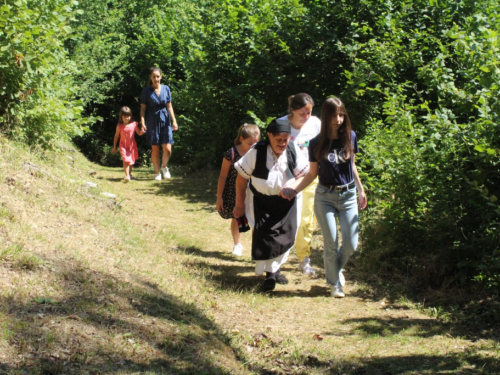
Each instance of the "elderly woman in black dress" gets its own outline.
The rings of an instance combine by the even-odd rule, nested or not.
[[[294,244],[301,212],[301,194],[291,200],[281,194],[294,188],[309,171],[309,164],[307,159],[296,145],[290,142],[291,128],[289,123],[281,124],[273,120],[267,128],[267,140],[256,144],[246,155],[234,165],[239,174],[236,183],[236,204],[234,210],[234,217],[247,216],[249,223],[253,230],[252,239],[252,259],[256,261],[255,274],[260,275],[267,274],[261,289],[266,292],[274,290],[276,283],[287,284],[289,280],[279,271],[287,259],[290,249]]]

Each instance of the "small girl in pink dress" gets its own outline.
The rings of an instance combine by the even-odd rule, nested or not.
[[[142,129],[138,129],[138,123],[133,120],[132,112],[129,107],[123,106],[120,111],[119,119],[114,138],[114,146],[111,152],[115,154],[118,138],[120,138],[119,150],[123,161],[123,167],[125,174],[124,182],[129,182],[131,179],[131,173],[132,167],[138,158],[138,151],[134,133],[137,133],[139,136],[145,133],[146,129],[143,124]]]

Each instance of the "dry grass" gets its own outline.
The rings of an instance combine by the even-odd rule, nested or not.
[[[499,331],[470,332],[460,326],[444,323],[420,312],[401,300],[378,295],[377,288],[368,286],[351,271],[346,274],[348,299],[336,300],[329,298],[321,267],[321,237],[315,236],[313,261],[318,271],[317,278],[307,278],[295,272],[296,262],[293,256],[284,269],[291,283],[279,288],[268,297],[255,291],[261,280],[253,274],[248,233],[244,239],[244,256],[240,260],[231,256],[232,243],[228,223],[214,211],[217,172],[185,174],[183,170],[172,168],[172,180],[154,183],[148,170],[134,170],[135,180],[128,184],[121,183],[122,170],[91,165],[78,152],[42,153],[30,152],[0,137],[0,373],[15,374],[396,374],[498,373],[500,368]],[[84,181],[95,182],[99,187],[88,189],[82,186]],[[101,192],[115,193],[116,199],[105,198]]]

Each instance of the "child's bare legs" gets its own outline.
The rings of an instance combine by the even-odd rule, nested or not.
[[[124,162],[123,163],[123,167],[125,174],[125,178],[126,178],[130,179],[130,175],[131,167],[130,163]]]
[[[237,221],[236,219],[232,219],[231,224],[231,231],[233,238],[234,243],[233,250],[232,254],[236,256],[241,256],[242,254],[243,247],[240,242],[240,235]]]
[[[238,224],[236,219],[232,219],[231,222],[231,231],[233,238],[234,243],[235,245],[241,242],[240,241],[241,236],[239,231]]]

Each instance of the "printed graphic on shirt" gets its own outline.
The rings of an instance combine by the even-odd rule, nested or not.
[[[306,150],[309,145],[309,140],[305,141],[302,142],[300,141],[294,143],[302,150],[305,148]],[[295,136],[292,140],[293,141],[295,140]]]
[[[335,149],[326,156],[327,160],[334,165],[346,163],[350,160],[345,157],[347,156],[342,149]]]

